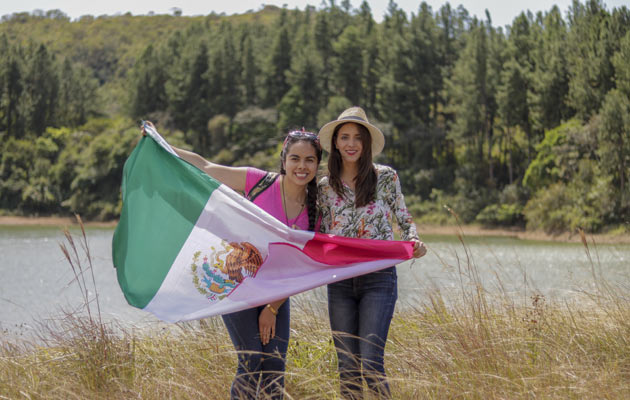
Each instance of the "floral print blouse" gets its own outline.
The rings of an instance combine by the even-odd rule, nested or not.
[[[416,228],[405,204],[398,175],[394,169],[385,165],[374,164],[377,175],[376,199],[363,207],[355,207],[355,192],[343,182],[345,199],[338,195],[329,183],[327,176],[322,178],[318,185],[318,204],[322,216],[320,232],[349,237],[388,240],[393,240],[394,238],[391,220],[392,215],[395,217],[401,230],[403,240],[418,239]]]

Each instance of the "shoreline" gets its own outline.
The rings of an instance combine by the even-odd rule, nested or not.
[[[36,217],[14,216],[0,216],[0,226],[31,226],[54,227],[79,226],[76,217]],[[119,221],[115,220],[113,221],[83,221],[84,227],[115,227]]]
[[[419,235],[452,235],[463,234],[464,237],[469,236],[482,237],[486,236],[497,237],[509,237],[524,240],[569,243],[581,243],[582,239],[579,233],[564,232],[559,234],[553,235],[547,233],[543,231],[531,231],[515,228],[511,229],[507,228],[485,228],[477,225],[451,226],[439,226],[423,225],[421,224],[416,226]],[[613,234],[599,233],[593,234],[585,233],[585,237],[588,243],[605,244],[630,244],[630,234]]]
[[[451,235],[455,236],[459,233],[464,236],[487,237],[508,237],[525,240],[572,243],[580,243],[582,240],[579,234],[566,232],[554,236],[541,231],[528,231],[520,229],[492,228],[485,228],[477,225],[453,226],[443,226],[418,224],[417,226],[420,237],[424,235]],[[75,217],[35,217],[13,216],[0,216],[0,226],[41,226],[50,227],[79,226]],[[588,243],[611,244],[630,244],[630,234],[585,234]],[[117,225],[118,220],[110,221],[84,221],[84,226],[90,228],[113,228]]]

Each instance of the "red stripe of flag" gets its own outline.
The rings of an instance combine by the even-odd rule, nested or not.
[[[304,247],[304,252],[313,259],[319,262],[330,265],[344,265],[381,259],[404,260],[412,258],[413,254],[413,242],[349,238],[319,233],[315,233],[314,238],[308,241]]]

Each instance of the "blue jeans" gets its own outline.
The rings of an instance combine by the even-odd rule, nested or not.
[[[261,306],[221,316],[222,317],[238,356],[238,365],[236,375],[232,384],[230,393],[231,399],[255,399],[259,397],[267,399],[283,399],[285,363],[290,331],[290,302],[288,298],[277,311],[275,336],[268,344],[263,346],[260,339],[258,317],[265,306]]]
[[[397,281],[396,266],[328,285],[328,304],[331,328],[338,358],[342,398],[361,399],[363,379],[373,395],[389,398],[391,396],[384,368],[384,349],[397,297]]]

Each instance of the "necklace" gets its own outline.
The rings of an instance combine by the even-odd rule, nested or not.
[[[284,178],[283,176],[281,183],[282,192],[283,206],[283,210],[285,215],[286,221],[286,225],[289,226],[289,220],[287,212],[288,205],[287,204],[285,196],[284,183]],[[300,210],[294,220],[294,222],[291,226],[292,229],[297,229],[297,227],[295,223],[297,219],[301,214],[304,209],[305,205],[305,203],[303,200]]]

